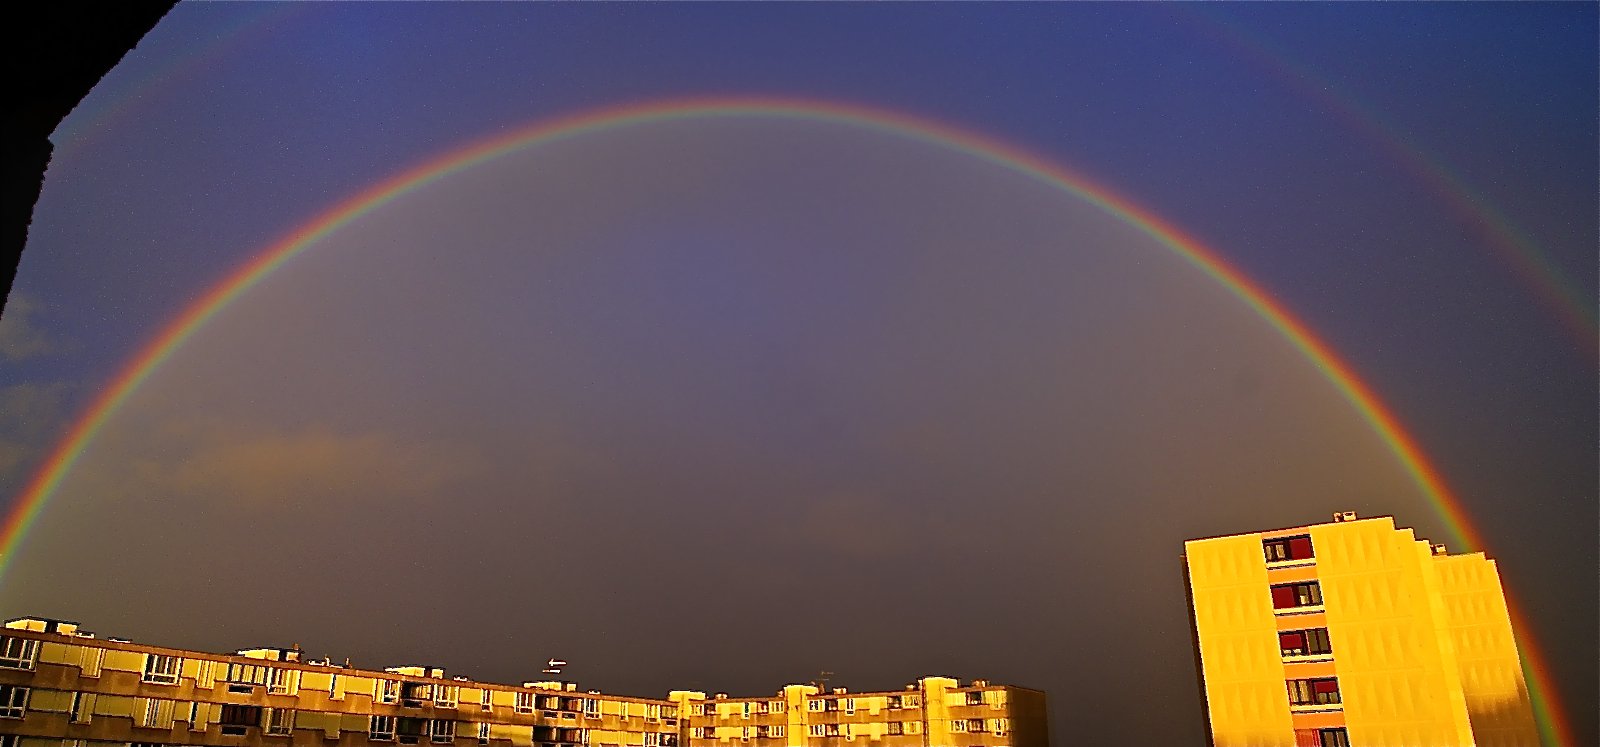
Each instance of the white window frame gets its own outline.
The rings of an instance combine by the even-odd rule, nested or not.
[[[0,667],[25,670],[34,670],[37,661],[39,640],[10,636],[0,637]]]
[[[430,725],[430,741],[434,743],[445,744],[453,743],[455,739],[456,725],[455,721],[450,719],[432,719]]]
[[[336,672],[330,674],[330,678],[328,694],[329,700],[342,700],[344,694],[340,684],[340,674]]]
[[[660,720],[660,716],[661,708],[659,704],[646,704],[646,710],[645,717],[647,721],[655,722]]]
[[[775,738],[781,738],[786,736],[786,726],[782,724],[769,726],[769,736]]]
[[[809,712],[824,712],[826,708],[825,700],[821,699],[810,699],[807,703],[807,708]]]
[[[31,688],[25,686],[9,685],[0,685],[0,718],[20,719],[25,716]]]
[[[269,707],[264,719],[263,734],[271,736],[291,736],[294,728],[295,710],[290,708],[275,708]]]
[[[844,698],[844,710],[847,715],[854,715],[856,708],[856,701],[854,697]]]
[[[395,741],[396,735],[397,717],[390,715],[380,715],[374,714],[369,717],[369,724],[368,737],[370,741]]]
[[[141,678],[141,682],[168,685],[176,685],[180,679],[183,659],[177,656],[154,654],[146,654]]]
[[[479,700],[480,709],[484,711],[492,711],[493,707],[492,696],[493,691],[486,687],[480,690],[480,702]]]
[[[825,728],[823,724],[809,724],[809,736],[816,737],[822,737],[826,736]]]
[[[705,715],[706,705],[702,703],[697,703],[692,705],[691,706],[691,715],[698,716]]]
[[[602,711],[600,698],[584,697],[582,700],[582,710],[586,718],[597,718],[601,717]]]
[[[267,671],[266,686],[268,694],[287,695],[294,693],[293,678],[296,673],[292,670],[280,668],[273,668],[269,667]]]
[[[661,739],[660,733],[654,732],[643,732],[643,747],[660,747]]]
[[[486,745],[490,743],[491,737],[491,726],[490,722],[479,722],[477,726],[477,740],[480,745]]]
[[[786,711],[786,705],[785,701],[779,700],[775,700],[768,703],[768,713],[781,713]]]
[[[374,702],[382,704],[394,704],[398,702],[400,693],[400,683],[396,680],[381,678],[374,680]]]
[[[535,700],[535,694],[530,692],[519,692],[515,693],[514,712],[521,714],[530,714],[534,712],[536,703]]]
[[[458,706],[459,698],[459,686],[455,685],[435,685],[434,690],[434,701],[436,705],[449,708],[454,708]]]

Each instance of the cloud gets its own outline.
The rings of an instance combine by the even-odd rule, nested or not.
[[[33,323],[33,315],[39,308],[32,300],[19,293],[12,293],[0,319],[0,358],[11,361],[18,361],[58,352],[65,347],[62,341],[53,338]]]
[[[382,432],[341,433],[322,426],[276,431],[211,426],[203,428],[182,428],[155,437],[167,443],[130,464],[133,483],[148,495],[230,504],[247,509],[310,508],[333,500],[345,505],[362,501],[427,501],[448,497],[460,481],[482,472],[484,465],[471,451],[451,444],[420,441]]]
[[[0,486],[14,486],[24,479],[23,471],[33,463],[50,444],[51,437],[60,429],[66,416],[65,401],[70,388],[66,382],[30,382],[0,387]]]

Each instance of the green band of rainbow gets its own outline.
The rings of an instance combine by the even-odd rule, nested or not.
[[[968,131],[895,112],[839,103],[763,98],[669,100],[604,109],[536,123],[448,153],[400,173],[340,203],[265,249],[199,298],[126,365],[74,425],[27,486],[0,531],[0,579],[31,524],[99,430],[137,388],[210,319],[282,265],[313,246],[319,239],[405,195],[456,173],[517,150],[583,135],[648,123],[711,117],[757,117],[817,121],[866,129],[955,150],[1033,178],[1084,199],[1155,238],[1183,260],[1214,279],[1254,311],[1306,357],[1359,413],[1396,457],[1446,525],[1454,544],[1471,551],[1484,545],[1459,502],[1396,418],[1343,360],[1265,291],[1210,249],[1157,216],[1084,177],[1065,170],[1019,148]],[[1527,635],[1528,627],[1514,605],[1512,613],[1523,653],[1530,695],[1546,743],[1562,746],[1572,743],[1544,661]]]

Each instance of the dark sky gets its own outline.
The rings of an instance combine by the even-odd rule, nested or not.
[[[895,687],[922,674],[982,677],[1048,690],[1058,742],[1194,745],[1202,731],[1179,559],[1183,539],[1326,520],[1335,509],[1392,515],[1424,536],[1446,538],[1444,523],[1368,425],[1309,361],[1234,296],[1141,232],[1078,198],[957,150],[834,123],[749,117],[689,119],[624,128],[518,152],[414,192],[321,241],[215,317],[127,401],[70,472],[0,579],[0,614],[72,618],[105,635],[212,650],[292,643],[369,667],[425,662],[482,678],[519,683],[558,655],[583,686],[658,697],[673,687],[760,694],[829,669],[849,688]],[[180,311],[274,240],[368,186],[444,152],[545,119],[634,102],[719,95],[798,97],[892,109],[1009,141],[1101,182],[1215,248],[1343,356],[1399,418],[1460,497],[1549,660],[1579,743],[1596,743],[1596,482],[1597,10],[1594,4],[364,4],[183,4],[162,21],[63,124],[0,333],[0,495],[12,502],[90,399]]]

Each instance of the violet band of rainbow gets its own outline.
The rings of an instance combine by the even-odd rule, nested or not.
[[[329,234],[405,195],[449,176],[515,151],[594,133],[650,123],[701,118],[745,117],[819,121],[875,131],[954,150],[1014,171],[1074,195],[1150,235],[1183,260],[1223,286],[1297,349],[1361,416],[1391,452],[1443,521],[1453,544],[1469,552],[1483,549],[1483,541],[1458,500],[1423,454],[1418,443],[1355,371],[1281,303],[1214,251],[1156,215],[1099,184],[1015,146],[967,130],[897,112],[838,102],[755,97],[674,99],[606,108],[538,122],[449,152],[416,165],[351,196],[265,248],[194,301],[131,359],[82,413],[25,488],[0,529],[0,582],[33,521],[102,427],[136,389],[208,321],[267,276]],[[1530,636],[1526,619],[1508,591],[1507,601],[1523,658],[1525,680],[1544,742],[1559,747],[1572,745],[1571,733],[1557,700],[1549,667]]]

